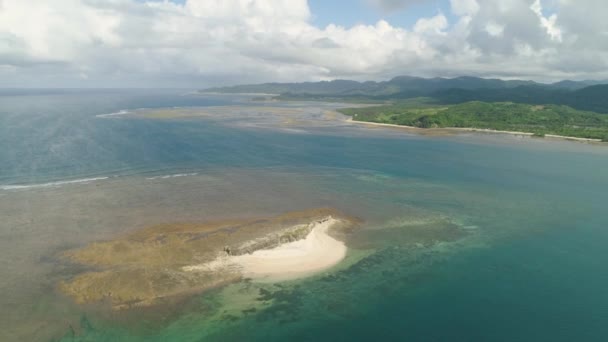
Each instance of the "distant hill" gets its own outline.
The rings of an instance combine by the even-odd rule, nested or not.
[[[576,90],[584,88],[591,86],[604,84],[608,84],[608,81],[604,81],[588,80],[580,81],[564,80],[551,84],[552,87],[565,89],[572,90]]]
[[[432,94],[431,97],[441,103],[448,104],[456,104],[471,101],[498,102],[510,101],[511,102],[531,104],[554,104],[567,105],[573,108],[602,113],[608,113],[608,85],[595,85],[575,90],[571,90],[559,87],[535,86],[521,86],[513,88],[503,89],[478,89],[474,90],[460,89],[453,88],[439,91]]]
[[[471,101],[502,102],[506,101],[530,104],[556,104],[567,105],[577,109],[608,113],[608,85],[601,81],[576,81],[566,80],[551,84],[544,84],[531,81],[490,79],[466,76],[453,78],[425,78],[406,76],[399,76],[387,81],[376,82],[372,81],[362,82],[346,80],[294,83],[269,83],[253,85],[243,85],[205,89],[204,92],[234,93],[264,93],[279,94],[286,99],[311,99],[318,100],[329,99],[362,100],[366,99],[378,101],[396,101],[419,97],[430,97],[440,103],[453,104]]]
[[[600,85],[596,85],[588,87],[575,91],[564,99],[562,103],[567,104],[574,108],[575,108],[603,113],[608,113],[608,85],[604,84]]]
[[[281,94],[289,93],[310,94],[343,94],[361,91],[368,91],[373,87],[368,87],[368,83],[362,83],[354,81],[344,80],[336,80],[332,81],[313,82],[293,83],[270,83],[247,85],[241,85],[226,87],[210,88],[202,90],[205,92],[232,93],[258,93]]]
[[[432,97],[442,103],[449,104],[454,104],[471,101],[500,102],[508,101],[513,102],[533,104],[550,103],[556,103],[562,100],[562,98],[572,93],[572,91],[558,87],[556,88],[545,86],[532,85],[534,86],[520,86],[512,88],[494,89],[488,89],[484,88],[472,90],[470,89],[452,88],[438,91],[432,94]]]
[[[268,83],[253,85],[241,85],[226,87],[210,88],[203,91],[208,92],[233,93],[271,93],[275,94],[345,96],[382,96],[413,97],[429,95],[438,90],[454,88],[467,89],[477,89],[482,88],[495,89],[510,88],[523,85],[534,85],[538,83],[530,81],[506,81],[498,79],[488,79],[473,77],[441,78],[424,78],[405,76],[399,76],[387,81],[376,82],[372,81],[361,82],[346,80],[339,80],[315,82],[291,83]]]

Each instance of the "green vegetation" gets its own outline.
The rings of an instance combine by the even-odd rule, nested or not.
[[[489,79],[473,77],[441,78],[425,78],[400,76],[384,82],[361,82],[342,80],[296,83],[272,83],[208,89],[208,91],[228,93],[266,93],[279,94],[273,99],[290,100],[323,101],[376,104],[381,106],[341,110],[346,114],[351,115],[354,120],[412,126],[423,128],[444,127],[460,127],[528,132],[537,137],[556,135],[608,140],[608,83],[597,81],[563,81],[552,84],[543,84],[530,81]]]
[[[528,132],[540,137],[549,134],[585,138],[608,140],[608,115],[577,110],[563,105],[535,105],[506,102],[489,103],[476,101],[453,105],[437,105],[427,101],[408,101],[398,104],[374,107],[343,109],[342,113],[352,116],[354,120],[372,122],[412,126],[422,128],[445,128],[449,127],[489,129],[498,130]]]

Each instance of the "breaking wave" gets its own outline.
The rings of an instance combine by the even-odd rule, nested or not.
[[[80,184],[93,182],[107,179],[110,177],[96,177],[92,178],[86,178],[73,180],[59,181],[53,182],[32,184],[12,185],[0,185],[0,190],[20,190],[40,188],[58,187],[59,186],[73,184]]]

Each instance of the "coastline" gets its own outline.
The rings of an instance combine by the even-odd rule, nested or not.
[[[453,133],[470,132],[479,133],[502,134],[521,136],[526,136],[531,137],[535,134],[529,132],[509,131],[477,128],[444,127],[442,128],[425,128],[403,125],[381,123],[353,120],[352,117],[346,120],[347,122],[352,123],[373,126],[396,128],[400,128],[415,131],[418,133]],[[548,134],[547,134],[543,137],[564,140],[584,142],[593,142],[597,143],[602,141],[601,139],[585,138]]]

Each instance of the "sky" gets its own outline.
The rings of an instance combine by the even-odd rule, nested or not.
[[[291,82],[339,79],[384,80],[399,75],[430,77],[476,76],[509,79],[529,79],[546,82],[568,79],[608,79],[608,21],[604,17],[608,10],[608,2],[603,0],[267,0],[0,0],[0,87],[198,87],[267,82]]]

